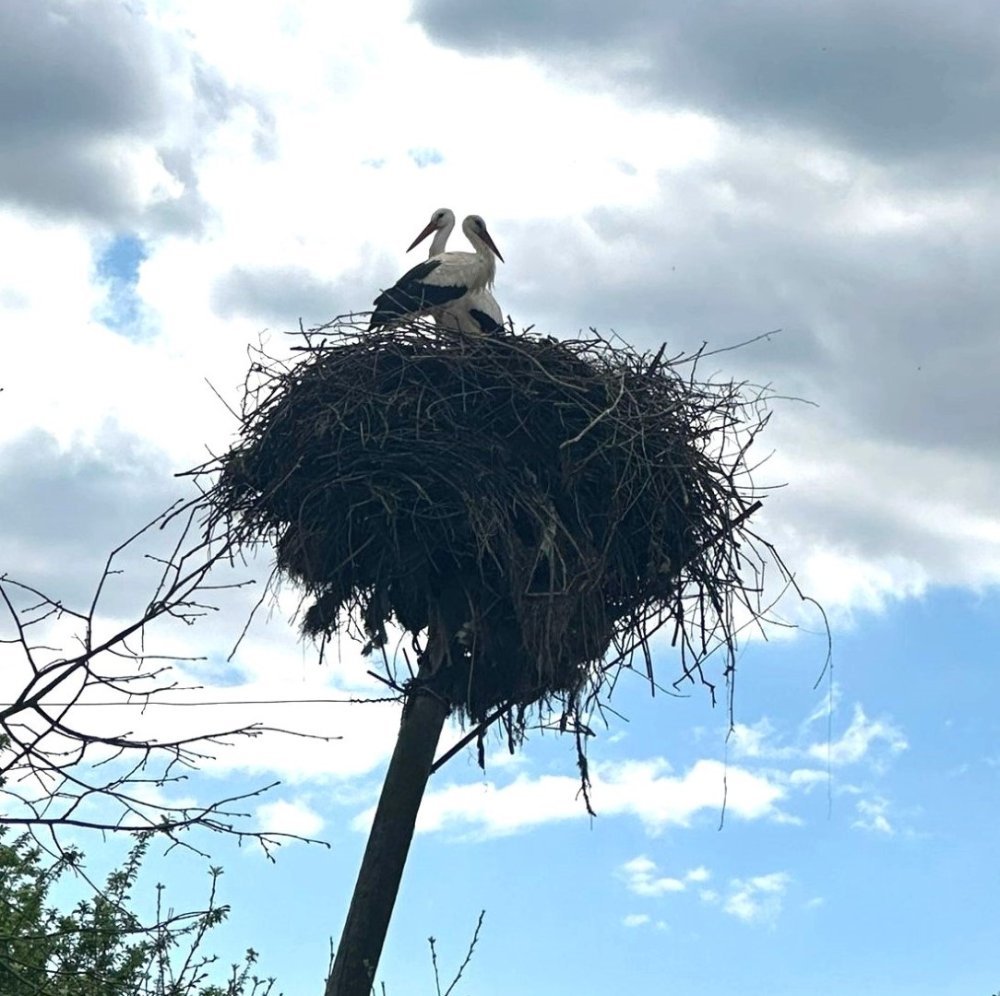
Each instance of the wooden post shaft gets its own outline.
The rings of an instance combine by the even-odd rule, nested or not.
[[[437,695],[417,689],[406,702],[395,748],[388,767],[380,798],[340,942],[326,987],[325,996],[370,996],[375,975],[414,830],[416,819],[443,725],[449,711],[449,705]]]

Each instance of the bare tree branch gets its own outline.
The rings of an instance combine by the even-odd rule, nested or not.
[[[212,573],[235,563],[234,550],[226,540],[204,535],[198,529],[203,506],[200,498],[173,506],[110,552],[88,604],[79,610],[23,581],[0,574],[0,661],[7,686],[18,689],[0,708],[0,825],[16,825],[46,832],[59,851],[58,830],[69,827],[118,832],[160,832],[172,842],[197,850],[181,832],[197,828],[259,842],[268,853],[285,838],[302,839],[296,835],[257,832],[246,826],[248,804],[277,783],[208,803],[171,800],[168,794],[221,748],[268,733],[304,735],[258,723],[163,737],[150,736],[124,725],[110,727],[108,717],[121,711],[83,709],[88,706],[120,706],[138,722],[152,705],[179,703],[160,699],[164,693],[194,690],[172,677],[172,665],[202,659],[147,650],[147,638],[178,621],[189,626],[217,610],[210,600],[221,592],[239,590],[253,581],[220,582]],[[123,560],[138,555],[156,570],[151,595],[128,622],[107,627],[111,611],[105,609],[110,581],[124,573]],[[139,551],[139,541],[169,538],[167,555]]]

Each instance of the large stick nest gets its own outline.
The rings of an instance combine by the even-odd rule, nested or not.
[[[370,333],[343,318],[305,336],[296,362],[257,362],[245,401],[240,441],[215,465],[220,474],[210,494],[214,519],[240,531],[243,543],[275,542],[278,571],[305,588],[304,632],[323,636],[354,624],[374,647],[384,646],[391,623],[413,634],[420,656],[419,680],[477,722],[497,707],[559,702],[571,712],[607,680],[610,667],[642,649],[649,667],[648,636],[668,619],[685,654],[687,676],[714,644],[731,642],[733,599],[750,600],[740,573],[739,542],[753,501],[745,461],[746,446],[766,419],[759,396],[740,385],[695,380],[696,358],[643,354],[594,334],[580,340],[560,341],[528,332],[475,337],[442,332],[422,322]]]

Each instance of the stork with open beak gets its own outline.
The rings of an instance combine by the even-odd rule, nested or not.
[[[447,224],[448,216],[455,217],[446,209],[441,209],[411,245],[411,249],[433,232],[432,253],[428,260],[412,268],[391,287],[376,298],[369,328],[373,329],[426,315],[445,320],[451,328],[462,320],[448,317],[458,306],[459,314],[467,308],[459,303],[469,296],[469,304],[477,311],[482,309],[483,300],[478,294],[493,285],[497,258],[504,261],[480,215],[470,215],[463,220],[462,229],[476,252],[433,252],[435,245],[440,243],[442,250],[451,231]],[[493,300],[496,315],[500,315],[499,308]],[[476,331],[482,330],[477,321]]]

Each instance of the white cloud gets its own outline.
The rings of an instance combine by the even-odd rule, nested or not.
[[[902,732],[887,720],[869,720],[860,704],[855,704],[851,723],[839,738],[829,743],[815,743],[808,748],[809,757],[837,766],[858,763],[868,757],[874,745],[882,743],[893,756],[907,749],[908,743]]]
[[[294,835],[304,837],[316,838],[325,825],[325,821],[308,803],[301,799],[277,800],[257,807],[256,813],[259,827],[262,831]]]
[[[711,878],[711,874],[709,870],[703,866],[699,866],[686,872],[684,878],[686,882],[700,883],[707,881]]]
[[[788,775],[788,781],[790,785],[803,788],[807,791],[817,784],[823,783],[829,781],[829,776],[827,772],[815,769],[807,768],[798,768],[791,771]]]
[[[908,745],[905,735],[887,719],[870,720],[860,704],[855,704],[850,723],[840,736],[827,742],[809,741],[812,729],[818,721],[831,719],[831,708],[841,697],[839,686],[834,685],[832,692],[824,695],[814,709],[799,726],[795,743],[787,743],[766,716],[753,724],[735,723],[727,742],[733,755],[746,761],[777,763],[804,761],[819,762],[832,767],[844,767],[864,762],[880,764],[885,754],[892,756],[904,751]],[[815,786],[829,781],[829,773],[819,768],[802,765],[773,776],[789,787],[808,792]]]
[[[686,884],[683,880],[671,877],[656,876],[657,865],[645,855],[641,855],[622,865],[620,870],[629,890],[637,895],[645,897],[655,897],[670,893],[680,892],[686,890]]]
[[[777,803],[785,797],[786,789],[764,776],[712,760],[698,760],[682,775],[670,775],[670,767],[662,757],[644,761],[606,762],[593,765],[591,799],[599,816],[630,815],[639,819],[651,834],[670,826],[689,826],[700,813],[720,814],[727,782],[726,814],[748,820],[779,818]],[[466,827],[487,836],[511,833],[547,823],[586,817],[578,779],[567,775],[545,775],[534,778],[522,773],[514,781],[500,787],[491,781],[468,785],[451,784],[431,791],[425,797],[417,824],[418,831],[427,832]],[[372,810],[357,816],[354,826],[361,830],[370,824]]]
[[[729,735],[728,743],[735,756],[750,757],[761,757],[765,739],[774,731],[767,718],[763,718],[757,724],[749,725],[742,723],[735,723]]]
[[[830,716],[836,712],[843,698],[843,693],[840,683],[836,681],[827,682],[823,693],[810,713],[802,722],[801,726],[804,731],[814,723],[828,720]]]
[[[280,612],[265,626],[262,619],[253,625],[231,661],[226,661],[255,597],[252,593],[211,593],[226,605],[226,611],[210,614],[193,627],[165,617],[145,634],[145,652],[167,659],[174,655],[182,660],[155,682],[168,689],[144,706],[141,702],[93,705],[76,712],[75,727],[82,729],[129,731],[130,737],[164,743],[257,725],[265,729],[253,737],[234,737],[197,745],[205,755],[199,762],[199,770],[211,780],[237,773],[261,780],[334,785],[369,774],[389,757],[398,731],[400,705],[357,701],[383,694],[358,679],[372,663],[361,656],[360,648],[349,641],[330,648],[323,666],[313,645],[301,643]],[[120,584],[131,596],[131,604],[116,604],[119,616],[99,616],[95,622],[95,640],[99,641],[130,622],[147,603],[150,591],[131,573],[109,580],[109,590]],[[53,651],[38,655],[42,662],[71,650],[79,636],[80,622],[68,613],[51,619],[35,635]],[[0,691],[10,702],[30,678],[29,666],[15,646],[0,647]],[[105,653],[96,663],[108,674],[134,674],[134,663]],[[112,691],[99,686],[84,694],[84,701],[107,703],[116,699]],[[53,703],[67,700],[69,691],[58,687],[49,698]],[[200,787],[199,796],[214,792],[211,781]],[[369,794],[351,799],[353,805],[370,802]],[[64,601],[74,611],[81,604],[77,597]]]
[[[648,832],[655,835],[669,826],[690,826],[701,814],[721,814],[725,797],[725,816],[792,826],[803,825],[804,819],[783,806],[792,791],[806,793],[830,780],[827,772],[819,768],[774,766],[774,762],[810,758],[843,767],[871,760],[878,745],[894,755],[907,747],[904,735],[886,719],[870,720],[858,704],[848,729],[834,742],[796,745],[781,744],[769,720],[737,725],[740,751],[746,759],[767,760],[772,766],[761,770],[702,758],[682,773],[675,773],[664,758],[593,763],[591,800],[599,816],[632,816],[640,820]],[[549,774],[535,776],[522,772],[505,784],[491,779],[470,784],[432,785],[423,803],[416,828],[422,832],[456,830],[486,837],[520,832],[544,824],[586,817],[576,776]],[[682,878],[653,876],[652,870],[636,881],[647,896],[682,889],[685,882],[701,882],[705,869],[695,869]],[[365,811],[354,820],[356,829],[369,826],[373,810]]]
[[[621,869],[628,877],[641,876],[649,876],[657,867],[655,863],[645,855],[640,855],[632,859],[622,865]]]
[[[485,757],[486,770],[497,769],[509,769],[522,767],[530,763],[529,759],[525,752],[519,749],[512,753],[507,748],[496,750]]]
[[[622,922],[625,927],[632,928],[647,924],[652,920],[647,914],[628,914],[623,918]]]
[[[200,667],[182,666],[177,671],[182,683],[197,686],[170,697],[187,702],[186,709],[149,709],[141,728],[160,735],[177,728],[178,712],[183,712],[187,728],[230,729],[257,723],[273,731],[237,741],[233,747],[215,749],[201,767],[208,775],[221,776],[236,772],[264,778],[277,776],[284,782],[330,785],[369,774],[386,760],[393,748],[398,730],[400,707],[397,703],[352,701],[379,696],[381,692],[357,681],[357,671],[372,664],[361,656],[359,647],[347,640],[341,648],[331,646],[321,666],[315,646],[300,642],[294,629],[278,614],[266,624],[254,625],[229,664],[223,660],[232,645],[234,633],[193,632],[171,642],[176,651],[189,647],[192,655],[212,649],[210,660]],[[196,706],[201,702],[232,703]]]
[[[895,829],[888,818],[889,802],[880,796],[872,799],[859,799],[856,804],[858,818],[852,823],[852,827],[890,836],[895,835]]]
[[[787,745],[781,745],[774,742],[777,738],[775,730],[769,718],[765,717],[753,724],[735,723],[729,735],[728,744],[735,757],[758,759],[780,760],[795,756],[797,748]]]
[[[875,560],[853,553],[827,548],[821,548],[810,551],[801,562],[799,579],[803,589],[825,606],[840,610],[836,618],[837,623],[850,618],[849,610],[860,609],[880,613],[885,611],[890,602],[917,597],[925,593],[928,583],[927,569],[918,562],[901,556],[894,556]]]
[[[684,882],[675,878],[664,877],[653,879],[632,881],[629,888],[638,895],[650,897],[659,896],[667,893],[683,891],[686,887]]]
[[[782,909],[784,896],[791,881],[791,876],[784,872],[775,872],[743,880],[734,878],[730,884],[730,891],[722,906],[725,912],[749,924],[768,924],[773,925]]]
[[[785,891],[790,880],[790,876],[787,873],[779,872],[756,876],[749,880],[749,885],[756,891],[766,893],[781,893]]]
[[[996,487],[995,472],[979,454],[918,442],[922,435],[917,425],[920,390],[916,384],[911,393],[901,394],[894,407],[907,412],[909,442],[880,439],[877,426],[822,425],[818,419],[807,426],[793,420],[775,421],[773,442],[778,452],[769,467],[773,479],[791,482],[788,490],[769,499],[759,524],[794,568],[800,586],[822,604],[835,628],[852,626],[858,612],[883,613],[899,601],[922,597],[933,584],[989,585],[1000,579],[1000,525],[989,496]],[[909,348],[901,346],[885,363],[913,371]],[[912,488],[900,489],[892,483],[909,476],[919,453],[920,478]],[[862,389],[875,397],[877,389],[873,383]],[[873,400],[870,422],[879,419]],[[934,494],[934,501],[921,499],[923,493]],[[937,434],[931,426],[924,435]]]

